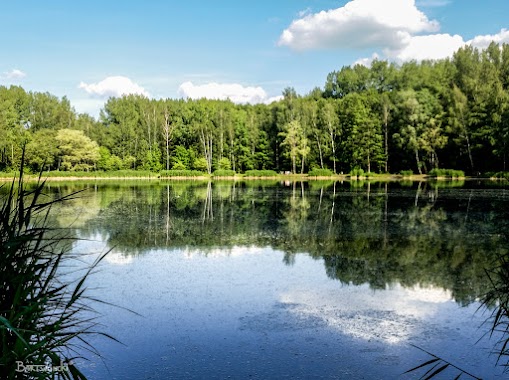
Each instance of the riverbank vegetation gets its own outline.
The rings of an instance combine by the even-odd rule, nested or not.
[[[0,186],[0,253],[0,379],[87,379],[72,361],[87,352],[99,355],[88,342],[88,337],[95,334],[108,335],[97,332],[97,320],[92,305],[95,300],[87,296],[85,281],[105,255],[101,255],[88,267],[82,268],[83,256],[78,258],[71,253],[73,239],[70,230],[49,225],[51,207],[64,201],[73,199],[73,194],[60,198],[44,198],[44,183],[26,186],[21,175],[17,181],[13,180],[10,186]]]
[[[97,172],[109,173],[123,170],[159,173],[163,170],[193,170],[210,174],[217,170],[231,170],[239,174],[251,170],[272,170],[276,172],[305,173],[321,170],[339,174],[360,170],[366,173],[398,173],[402,171],[424,174],[443,168],[463,171],[467,175],[507,171],[506,163],[509,146],[509,46],[492,43],[485,51],[468,46],[457,51],[451,59],[405,63],[400,66],[384,61],[374,61],[369,68],[361,65],[347,66],[328,74],[323,88],[316,88],[304,96],[298,95],[293,88],[285,88],[282,100],[270,104],[240,105],[227,101],[212,100],[152,99],[132,95],[108,99],[97,120],[85,114],[77,114],[65,97],[60,99],[48,93],[28,92],[19,87],[0,87],[0,172],[16,171],[23,146],[26,146],[27,165],[34,172],[45,170],[62,173]]]

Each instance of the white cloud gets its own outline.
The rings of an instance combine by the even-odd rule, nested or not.
[[[380,59],[380,57],[377,53],[373,53],[373,55],[369,58],[361,58],[354,62],[354,65],[358,65],[356,64],[362,65],[367,67],[371,66],[372,62],[376,59]]]
[[[460,48],[468,44],[478,48],[484,49],[493,41],[497,43],[509,43],[509,30],[503,28],[498,34],[478,36],[467,42],[460,35],[440,34],[436,33],[440,27],[439,22],[429,19],[418,7],[436,7],[449,5],[450,0],[351,0],[344,7],[312,14],[302,13],[298,19],[293,21],[289,27],[282,32],[278,44],[299,51],[317,49],[339,49],[343,48],[358,49],[372,48],[378,50],[369,58],[362,58],[353,63],[369,66],[374,59],[387,59],[400,63],[411,60],[435,60],[450,57]]]
[[[279,96],[270,97],[262,102],[266,104],[271,104],[271,103],[280,101],[285,98],[284,97],[283,95],[279,95]]]
[[[386,51],[386,55],[390,58],[399,62],[414,60],[420,61],[429,59],[434,60],[447,58],[452,56],[455,51],[465,45],[465,43],[462,37],[458,35],[452,36],[448,34],[432,34],[434,35],[416,36],[411,37],[403,48],[396,51]]]
[[[505,43],[509,43],[509,30],[505,29],[501,29],[501,31],[494,35],[484,35],[478,36],[467,42],[472,46],[483,49],[488,47],[492,41],[501,44]]]
[[[93,83],[89,84],[81,82],[78,87],[85,90],[88,94],[102,98],[113,97],[119,97],[123,95],[137,94],[149,97],[150,95],[145,89],[128,78],[123,76],[111,76],[97,83]]]
[[[393,49],[403,48],[412,34],[427,32],[435,32],[440,28],[437,21],[429,20],[426,15],[415,7],[415,0],[352,0],[343,7],[308,15],[293,21],[289,27],[283,31],[278,42],[278,46],[287,46],[295,50],[304,50],[330,48],[358,48],[379,47]]]
[[[0,76],[0,79],[8,79],[13,80],[22,79],[26,77],[28,75],[22,71],[18,69],[12,69],[11,71],[5,72]]]
[[[213,82],[202,85],[196,85],[189,81],[183,83],[179,86],[178,93],[181,97],[185,98],[198,99],[203,98],[225,100],[229,99],[233,102],[242,104],[249,103],[253,104],[258,103],[265,103],[279,99],[279,97],[269,98],[263,87],[247,87],[234,83],[224,83],[222,84]]]

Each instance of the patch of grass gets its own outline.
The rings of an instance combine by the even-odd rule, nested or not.
[[[359,177],[365,176],[365,173],[363,169],[361,168],[353,168],[349,174],[349,176],[354,178]]]
[[[275,171],[271,170],[247,170],[246,172],[245,170],[244,176],[249,177],[276,177],[280,175]]]
[[[412,170],[401,170],[399,174],[405,177],[409,177],[413,175],[414,174]]]
[[[175,169],[171,170],[163,170],[159,173],[161,178],[170,177],[196,177],[209,176],[208,173],[196,170],[180,170]]]
[[[333,170],[327,169],[315,168],[308,173],[309,176],[322,177],[330,177],[334,175],[335,174],[331,171]]]
[[[211,174],[215,177],[231,177],[235,176],[235,171],[233,170],[223,169],[219,169],[217,170],[216,170]]]
[[[509,172],[505,172],[501,171],[502,172],[491,173],[487,173],[487,174],[490,178],[494,178],[504,180],[509,180]]]
[[[428,176],[433,177],[457,178],[461,178],[465,177],[465,176],[464,172],[460,170],[450,169],[441,169],[435,168],[437,169],[432,169],[428,174]]]
[[[72,198],[74,195],[56,200],[45,199],[43,194],[44,182],[40,182],[30,188],[25,187],[22,173],[17,180],[13,180],[11,185],[3,185],[0,189],[1,204],[0,213],[0,379],[52,379],[56,378],[71,379],[86,379],[72,361],[79,356],[78,352],[84,350],[100,355],[86,339],[92,334],[108,335],[97,331],[97,320],[92,305],[96,300],[87,296],[85,282],[99,262],[104,258],[106,254],[100,255],[90,267],[85,268],[81,275],[75,272],[72,277],[80,277],[75,281],[66,280],[67,273],[61,268],[77,268],[72,262],[79,263],[79,258],[70,253],[72,239],[66,230],[55,229],[48,227],[48,217],[52,205]],[[25,367],[34,365],[58,368],[59,372],[37,372],[25,373],[16,371],[20,362]]]
[[[0,178],[14,178],[19,176],[19,172],[15,171],[11,171],[9,172],[0,172]]]
[[[43,172],[42,176],[46,178],[63,177],[61,178],[73,177],[84,178],[82,177],[103,178],[154,178],[158,176],[158,174],[147,170],[119,170],[115,171],[92,171],[88,172],[84,171],[51,171]]]

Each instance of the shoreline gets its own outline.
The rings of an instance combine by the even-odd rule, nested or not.
[[[249,181],[260,180],[289,181],[368,181],[373,182],[382,181],[386,182],[401,181],[454,181],[477,180],[489,180],[498,181],[501,180],[497,178],[479,177],[461,177],[457,178],[439,177],[431,177],[427,175],[415,175],[411,176],[393,175],[379,175],[367,177],[363,176],[354,177],[347,175],[321,176],[311,176],[298,174],[271,176],[263,176],[259,177],[251,176],[199,176],[195,177],[187,176],[174,176],[170,177],[152,176],[128,176],[124,177],[110,176],[105,177],[97,176],[64,176],[46,177],[42,176],[25,174],[23,177],[25,181],[31,182],[41,180],[49,182],[63,182],[67,181],[71,182],[78,181],[103,181],[107,180],[112,181],[134,180],[145,181],[164,181],[168,180],[183,181],[219,181],[223,180],[234,181],[241,181],[245,180]],[[0,182],[8,182],[19,178],[19,176],[0,177]]]

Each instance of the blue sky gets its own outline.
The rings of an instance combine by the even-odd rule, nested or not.
[[[261,1],[205,0],[167,1],[157,0],[135,1],[90,0],[86,1],[3,1],[0,7],[0,85],[20,85],[28,90],[49,92],[60,97],[66,95],[78,112],[87,112],[95,116],[108,96],[126,93],[137,93],[156,98],[203,97],[229,98],[238,102],[268,102],[281,94],[285,87],[291,86],[303,95],[316,86],[323,86],[327,73],[356,62],[367,64],[375,57],[401,63],[409,59],[440,58],[451,55],[458,47],[468,43],[481,48],[491,41],[509,42],[509,0],[355,0],[351,1],[313,0],[283,0]]]

